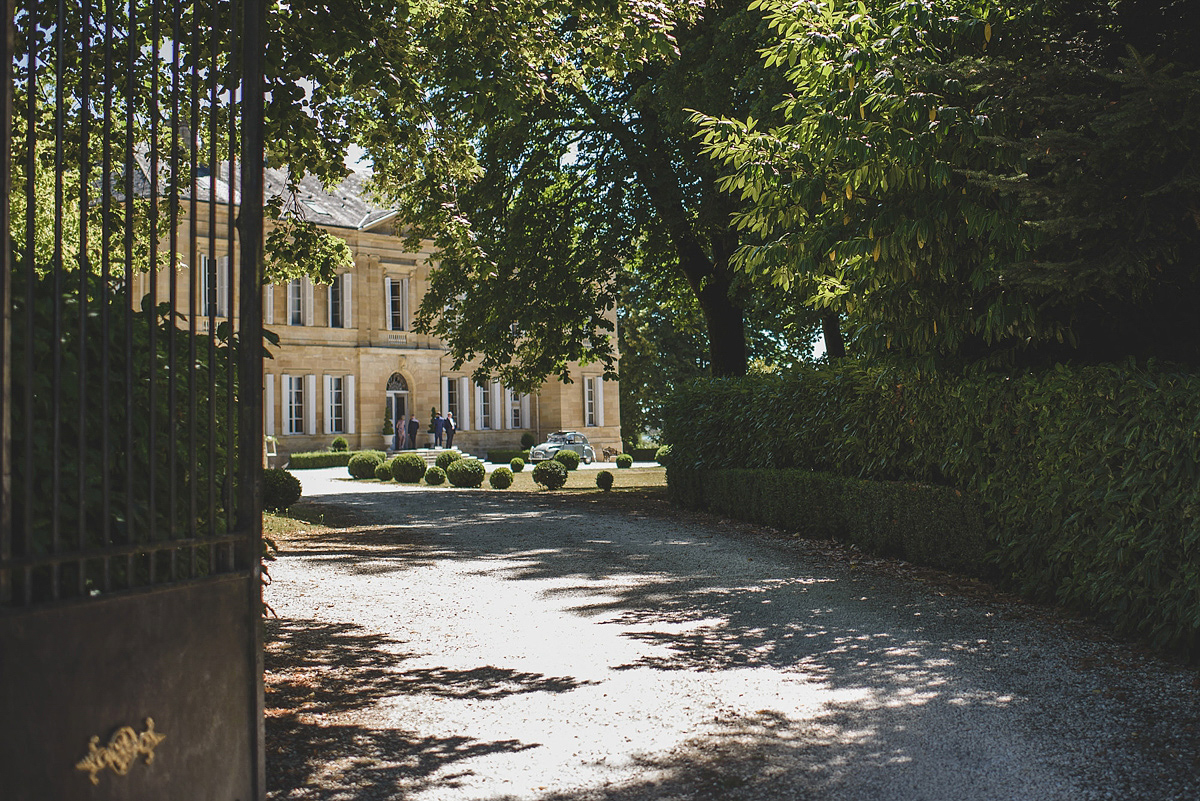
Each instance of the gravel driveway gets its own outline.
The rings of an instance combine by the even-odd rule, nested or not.
[[[303,471],[306,498],[352,511],[370,525],[294,538],[272,566],[268,600],[279,616],[268,624],[268,783],[271,799],[517,799],[633,801],[644,799],[1200,799],[1200,679],[1194,670],[1171,666],[1055,615],[979,591],[962,594],[930,572],[858,557],[852,551],[707,518],[642,512],[547,493],[521,495],[473,490],[411,490],[328,480],[341,471]]]

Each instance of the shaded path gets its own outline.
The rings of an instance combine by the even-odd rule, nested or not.
[[[1021,607],[968,601],[831,558],[819,548],[652,516],[590,511],[556,496],[520,496],[472,491],[370,492],[322,496],[319,501],[348,507],[381,525],[297,541],[273,567],[269,599],[281,618],[269,625],[269,782],[273,798],[538,799],[979,799],[1200,798],[1200,707],[1195,674],[1140,657],[1122,646],[1078,637]]]

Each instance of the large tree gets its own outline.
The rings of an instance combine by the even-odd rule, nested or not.
[[[738,202],[715,189],[715,167],[698,151],[690,109],[705,108],[731,114],[763,113],[758,102],[773,72],[763,68],[756,51],[764,30],[762,20],[739,3],[634,3],[508,5],[448,9],[418,30],[422,61],[412,72],[422,114],[419,138],[396,143],[379,159],[368,136],[364,140],[377,168],[377,186],[401,204],[414,234],[429,236],[438,244],[440,263],[418,317],[418,325],[444,338],[457,360],[480,357],[481,373],[497,374],[512,386],[532,386],[548,373],[566,377],[570,360],[598,361],[611,369],[614,363],[611,311],[616,304],[621,271],[629,264],[673,271],[690,289],[705,323],[708,368],[716,375],[742,374],[747,367],[745,288],[739,289],[729,260],[742,241],[730,218]]]
[[[782,124],[765,127],[745,118],[701,117],[709,152],[728,170],[721,186],[749,204],[737,222],[763,239],[739,251],[736,262],[756,282],[799,287],[815,306],[843,312],[860,353],[898,352],[958,358],[999,357],[1029,361],[1066,358],[1111,359],[1129,355],[1200,362],[1197,325],[1200,187],[1194,143],[1200,135],[1200,75],[1176,30],[1190,12],[1176,3],[1151,26],[1144,2],[1117,3],[1120,14],[1110,18],[1108,3],[1008,6],[953,0],[917,4],[887,0],[841,5],[765,0],[777,37],[766,58],[787,68],[791,91],[778,97]],[[1130,42],[1157,49],[1177,65],[1123,46]]]

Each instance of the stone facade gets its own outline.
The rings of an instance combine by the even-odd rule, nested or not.
[[[440,340],[412,332],[412,319],[428,286],[432,257],[429,243],[410,253],[397,233],[395,215],[363,201],[361,172],[329,193],[312,181],[302,182],[299,200],[324,229],[346,240],[354,256],[354,268],[341,274],[333,286],[314,286],[307,279],[263,288],[263,325],[281,339],[264,368],[265,433],[276,437],[279,454],[326,449],[337,435],[346,437],[352,449],[378,449],[396,444],[381,434],[386,416],[416,415],[421,424],[418,447],[430,440],[431,410],[452,411],[459,424],[453,445],[468,453],[483,456],[491,449],[519,448],[522,434],[529,432],[540,443],[554,430],[577,430],[587,435],[599,457],[605,447],[621,449],[618,383],[603,380],[599,367],[572,365],[572,384],[549,380],[534,394],[517,398],[495,382],[480,388],[470,380],[473,364],[452,371],[453,362]],[[217,289],[213,310],[217,319],[227,316],[226,304],[236,302],[236,277],[231,301],[225,301],[228,263],[221,235],[228,227],[228,205],[201,203],[196,207],[194,236],[187,219],[178,227],[175,251],[192,253],[191,258],[180,255],[174,274],[178,287],[191,287],[190,263],[198,263],[199,307],[203,318],[207,296],[203,284]],[[158,299],[168,298],[171,269],[158,273]],[[267,170],[268,193],[284,179],[277,171]],[[216,246],[209,241],[209,218],[216,220]],[[149,291],[149,279],[142,278],[142,294]]]

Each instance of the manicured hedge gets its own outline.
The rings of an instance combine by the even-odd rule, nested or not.
[[[978,497],[951,488],[908,482],[869,481],[798,469],[737,469],[704,472],[702,479],[707,508],[721,514],[795,532],[811,538],[836,538],[852,542],[872,552],[972,575],[987,575],[991,562],[988,555],[991,546]]]
[[[515,458],[520,458],[524,461],[528,462],[529,458],[529,449],[492,449],[487,452],[487,461],[494,464],[505,464],[510,462]]]
[[[668,467],[668,488],[674,503],[696,507],[724,502],[713,487],[704,476],[734,465],[776,469],[795,468],[857,478],[939,485],[979,499],[986,540],[992,544],[987,567],[1030,596],[1071,606],[1110,620],[1120,631],[1138,634],[1160,648],[1200,655],[1200,540],[1196,515],[1200,505],[1200,376],[1132,365],[1060,367],[1040,372],[971,372],[946,374],[899,365],[865,366],[850,364],[804,368],[788,375],[699,381],[673,394],[667,403],[664,437],[673,444]],[[897,496],[875,497],[868,489],[858,524],[868,530],[894,529],[886,548],[901,534],[884,509],[910,514]]]
[[[306,452],[292,453],[288,458],[288,470],[347,466],[355,452],[345,451],[337,452],[322,451],[318,452]]]

